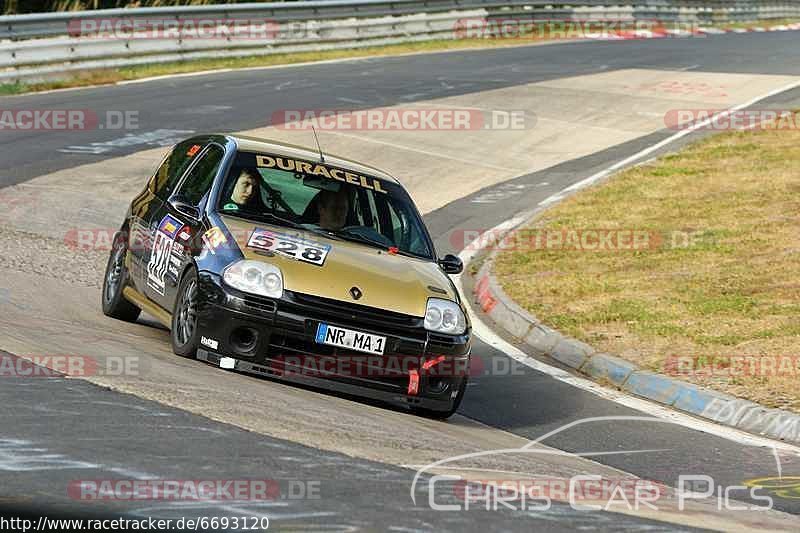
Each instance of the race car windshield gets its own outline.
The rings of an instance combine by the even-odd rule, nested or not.
[[[409,197],[395,184],[328,165],[278,156],[240,152],[229,172],[218,206],[221,212],[253,220],[291,227],[297,227],[383,249],[393,248],[399,253],[429,259],[433,256],[421,221]]]

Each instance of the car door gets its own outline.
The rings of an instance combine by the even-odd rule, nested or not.
[[[167,311],[172,312],[182,271],[192,256],[192,243],[197,235],[205,231],[199,207],[204,196],[209,192],[220,169],[225,153],[224,148],[212,142],[197,157],[170,196],[155,213],[150,224],[153,244],[146,270],[146,294],[149,298]]]
[[[129,248],[131,260],[131,275],[139,291],[144,293],[147,279],[146,267],[150,259],[153,242],[153,220],[163,209],[164,202],[170,197],[189,166],[205,146],[205,141],[196,139],[190,139],[174,146],[165,157],[154,174],[150,179],[144,192],[133,201],[131,208],[131,214],[129,222]]]

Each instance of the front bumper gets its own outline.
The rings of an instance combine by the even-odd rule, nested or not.
[[[231,367],[240,371],[388,402],[438,411],[449,411],[456,399],[469,372],[470,331],[458,336],[434,334],[424,329],[423,319],[338,301],[314,297],[289,291],[279,300],[250,295],[223,285],[219,275],[201,271],[198,322],[201,339],[199,358],[222,367]],[[320,322],[386,337],[384,355],[372,355],[316,343],[316,331]]]

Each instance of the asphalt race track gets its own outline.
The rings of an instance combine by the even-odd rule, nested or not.
[[[0,376],[0,397],[5,408],[0,415],[0,507],[133,516],[268,516],[273,527],[297,530],[570,530],[588,528],[618,531],[799,529],[800,499],[772,495],[775,511],[730,511],[709,500],[684,511],[580,511],[560,502],[547,510],[472,509],[458,512],[433,510],[428,502],[459,503],[452,486],[432,497],[429,471],[410,497],[415,468],[455,455],[519,447],[553,431],[532,457],[501,457],[472,465],[487,472],[515,471],[543,477],[563,478],[579,474],[634,476],[675,487],[681,475],[710,476],[715,487],[737,487],[754,478],[800,475],[798,449],[692,423],[618,419],[651,415],[519,363],[484,340],[476,339],[472,353],[485,371],[473,377],[458,415],[445,422],[423,419],[367,402],[235,374],[171,355],[167,333],[146,317],[133,326],[101,316],[98,289],[47,269],[29,269],[30,249],[21,261],[0,261],[0,349],[10,353],[81,353],[140,357],[141,376],[88,380],[60,377],[34,380]],[[205,74],[102,87],[0,98],[0,109],[49,109],[136,110],[142,131],[164,133],[115,143],[128,134],[106,129],[64,132],[0,130],[0,193],[25,191],[32,203],[21,223],[46,227],[50,205],[35,203],[36,181],[54,173],[104,164],[106,182],[123,170],[122,162],[191,132],[252,130],[268,126],[272,111],[283,109],[367,108],[406,105],[438,99],[471,99],[480,93],[559,84],[560,79],[611,74],[628,69],[721,76],[753,75],[776,86],[800,79],[800,39],[796,32],[715,35],[707,38],[559,44],[347,61],[294,67]],[[675,133],[661,126],[589,153],[471,190],[424,213],[440,254],[462,251],[455,236],[464,229],[491,228],[577,182]],[[85,502],[71,497],[67,488],[75,479],[242,479],[254,477],[277,480],[282,495],[273,501],[236,503],[134,502]],[[800,108],[800,90],[792,90],[757,104],[763,108]],[[42,253],[57,254],[66,229],[52,228],[54,241],[43,244]],[[75,220],[98,220],[101,215],[74,205]],[[742,505],[759,506],[759,501],[739,489],[732,497]],[[63,190],[92,196],[94,191],[75,188],[82,182],[61,181]],[[120,223],[122,212],[104,221],[109,228]],[[672,150],[701,134],[695,134],[661,150]],[[558,109],[564,102],[545,99],[546,105]],[[352,151],[341,155],[371,161]],[[423,182],[411,193],[419,200]],[[16,238],[1,241],[13,247]]]

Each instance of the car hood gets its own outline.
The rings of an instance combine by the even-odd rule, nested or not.
[[[428,297],[435,297],[458,301],[449,280],[435,262],[399,255],[357,243],[329,238],[315,233],[257,222],[251,222],[234,217],[222,216],[222,220],[228,228],[245,258],[272,264],[282,269],[285,290],[382,309],[419,317],[424,316]],[[266,256],[246,246],[252,233],[257,227],[278,233],[330,245],[331,249],[321,266],[277,254]],[[359,300],[354,300],[349,291],[353,287],[358,287],[363,295]]]

